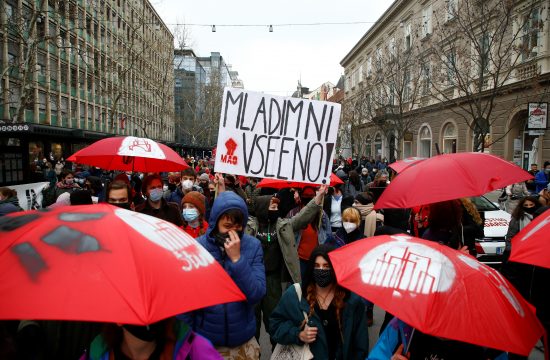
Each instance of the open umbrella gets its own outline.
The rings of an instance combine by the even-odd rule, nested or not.
[[[547,268],[550,268],[550,210],[547,210],[532,221],[512,238],[511,252],[509,260],[517,262],[529,264]]]
[[[245,300],[244,296],[232,280],[208,252],[186,233],[172,224],[157,218],[103,204],[64,207],[49,211],[19,212],[0,218],[0,319],[34,319],[112,322],[128,324],[149,324],[177,314],[220,303]]]
[[[335,271],[338,283],[375,303],[413,327],[427,334],[525,355],[529,353],[543,333],[543,329],[530,306],[513,287],[497,271],[458,251],[437,243],[402,235],[389,236],[378,236],[354,242],[329,254]]]
[[[438,155],[420,162],[399,174],[384,191],[375,204],[375,209],[388,208],[406,208],[466,197],[481,195],[514,183],[521,182],[533,178],[531,174],[517,166],[494,155],[479,153],[466,152]]]
[[[309,186],[314,187],[318,187],[318,184],[309,183],[305,182],[289,181],[269,178],[263,178],[257,185],[257,187],[267,187],[276,189],[291,188],[289,187],[298,188],[303,188]],[[333,173],[331,173],[330,178],[330,186],[334,186],[338,184],[343,184],[344,182],[337,176]]]
[[[165,145],[146,138],[129,137],[113,137],[100,140],[78,151],[67,159],[69,161],[98,167],[107,170],[113,170],[146,172],[177,171],[185,169],[190,166],[174,151]]]
[[[426,160],[428,158],[418,157],[411,157],[401,160],[399,160],[393,163],[388,165],[390,167],[398,173],[400,173],[404,170],[409,167],[417,164],[422,161]]]

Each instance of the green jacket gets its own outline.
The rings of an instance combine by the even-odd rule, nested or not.
[[[282,218],[278,218],[276,226],[277,236],[279,244],[287,270],[290,275],[292,282],[297,283],[301,282],[301,274],[296,242],[295,239],[295,232],[306,227],[315,217],[322,208],[311,200],[300,212],[290,219]],[[247,224],[246,233],[255,237],[260,226],[256,217],[250,217]]]
[[[364,305],[360,297],[351,292],[345,301],[345,306],[342,315],[343,344],[337,351],[337,359],[365,359],[368,354],[369,345],[368,330]],[[299,340],[300,326],[304,318],[303,312],[309,313],[309,305],[305,297],[305,291],[299,303],[294,286],[289,286],[271,315],[269,323],[270,327],[269,332],[273,340],[281,345],[304,344]],[[321,319],[315,313],[309,319],[318,330],[316,341],[310,344],[310,349],[314,356],[315,360],[328,360],[328,346]]]

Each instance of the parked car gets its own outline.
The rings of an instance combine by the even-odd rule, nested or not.
[[[505,247],[505,238],[511,217],[509,213],[500,209],[497,205],[483,196],[471,197],[471,199],[484,220],[484,237],[480,239],[476,239],[476,245],[477,257],[480,262],[493,266],[499,266],[502,262],[502,258]]]

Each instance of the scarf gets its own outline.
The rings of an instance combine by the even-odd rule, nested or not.
[[[363,234],[368,237],[373,236],[376,229],[376,225],[377,215],[376,211],[373,209],[374,205],[373,203],[366,205],[353,205],[353,207],[357,209],[361,213],[361,217],[365,222]]]
[[[519,230],[521,230],[526,226],[532,221],[533,217],[531,214],[525,213],[524,214],[519,220]]]

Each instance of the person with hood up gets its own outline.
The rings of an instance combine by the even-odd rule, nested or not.
[[[315,197],[296,214],[290,218],[283,218],[279,210],[279,197],[267,195],[256,197],[254,207],[256,216],[249,219],[247,226],[246,233],[255,236],[262,243],[266,276],[267,292],[266,297],[256,306],[256,338],[259,340],[262,315],[265,328],[269,330],[269,317],[283,294],[281,284],[290,281],[298,284],[301,280],[300,266],[295,239],[295,234],[315,219],[322,209],[321,202],[328,186],[322,186],[317,192]]]
[[[266,281],[262,247],[259,240],[243,232],[248,220],[248,211],[244,200],[232,191],[223,191],[215,200],[212,208],[207,232],[196,239],[214,258],[225,270],[246,297],[245,301],[222,304],[208,307],[178,316],[191,326],[193,330],[210,340],[222,356],[226,359],[259,359],[260,348],[255,336],[256,331],[255,306],[266,295]]]
[[[17,191],[6,187],[0,187],[0,216],[6,215],[6,214],[14,212],[23,211],[19,204],[17,193]]]

